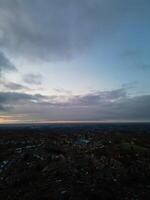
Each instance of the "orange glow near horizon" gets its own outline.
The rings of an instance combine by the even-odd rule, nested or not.
[[[0,116],[0,124],[5,124],[14,123],[18,123],[18,120],[13,119],[11,116]]]

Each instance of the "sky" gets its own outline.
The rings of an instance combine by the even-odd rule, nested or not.
[[[0,123],[37,123],[60,122],[132,122],[150,122],[150,19],[150,0],[44,0],[0,0]]]

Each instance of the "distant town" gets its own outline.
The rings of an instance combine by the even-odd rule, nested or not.
[[[0,126],[0,199],[5,200],[82,200],[115,200],[140,200],[149,199],[150,193],[150,124],[80,124],[46,125],[6,126]]]

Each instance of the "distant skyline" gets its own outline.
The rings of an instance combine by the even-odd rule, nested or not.
[[[44,0],[0,0],[0,123],[35,123],[58,122],[133,122],[150,122],[150,14],[150,0]]]

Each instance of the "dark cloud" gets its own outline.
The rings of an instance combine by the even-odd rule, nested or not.
[[[126,90],[124,89],[117,89],[119,90],[106,91],[98,92],[100,91],[92,93],[91,93],[81,96],[80,95],[78,96],[73,97],[71,101],[69,102],[72,103],[74,105],[89,106],[93,106],[98,105],[102,103],[103,104],[121,99],[126,97]]]
[[[21,93],[0,92],[0,107],[3,112],[9,108],[11,108],[11,112],[15,115],[22,115],[27,117],[30,121],[37,120],[41,121],[56,120],[79,120],[83,120],[102,121],[106,120],[115,121],[113,120],[120,121],[150,121],[150,95],[144,95],[131,97],[127,95],[127,93],[123,88],[118,90],[108,91],[92,93],[85,95],[77,96],[73,96],[67,101],[62,102],[61,97],[55,96],[43,96],[39,94],[33,95]],[[26,118],[23,119],[25,122]]]
[[[37,0],[28,0],[24,1],[14,0],[0,0],[0,16],[1,20],[0,25],[0,44],[12,53],[20,54],[29,58],[37,57],[35,58],[60,59],[69,58],[89,48],[89,45],[100,36],[103,38],[111,36],[112,38],[112,33],[117,31],[120,27],[120,25],[129,14],[133,13],[134,18],[149,16],[149,8],[150,4],[149,0],[125,0],[127,1],[119,0],[91,0],[44,0],[45,1]]]
[[[42,101],[47,98],[45,97],[47,96],[43,96],[39,94],[33,95],[25,93],[9,92],[0,92],[0,102],[2,106],[2,104],[4,105],[6,104],[7,106],[7,104],[12,106],[14,105],[18,105],[19,102],[20,104],[23,103],[36,102],[34,103]]]
[[[46,101],[50,100],[50,97],[41,95],[42,94],[37,94],[33,95],[25,93],[17,92],[0,92],[0,111],[7,111],[11,109],[16,110],[19,108],[21,108],[25,109],[25,106],[27,106],[29,108],[33,106],[35,103],[35,105],[37,104],[44,105],[44,102],[46,105]],[[51,97],[52,101],[54,97]],[[50,107],[50,102],[49,105]],[[25,110],[23,111],[26,112]]]
[[[15,67],[11,62],[5,55],[4,53],[0,51],[0,75],[1,77],[1,73],[4,71],[4,72],[7,71],[16,71],[16,68]]]
[[[139,120],[144,121],[149,120],[150,122],[150,95],[143,95],[141,96],[137,96],[130,98],[125,99],[122,101],[118,103],[113,105],[112,108],[112,116],[113,117],[116,119],[121,118],[119,119],[134,120]]]
[[[12,82],[1,81],[1,83],[0,81],[1,85],[5,86],[3,87],[10,90],[27,90],[28,89],[29,91],[29,88],[21,84],[16,83]]]
[[[42,83],[42,75],[38,74],[34,74],[30,73],[31,74],[26,74],[23,76],[23,80],[25,83],[39,85]]]
[[[27,91],[31,90],[27,87],[21,84],[9,81],[6,81],[4,78],[0,80],[0,84],[2,87],[2,88],[10,90],[15,90],[13,91],[18,90],[29,90]]]
[[[7,111],[9,109],[7,108],[6,108],[2,105],[0,103],[0,112],[3,111]]]

